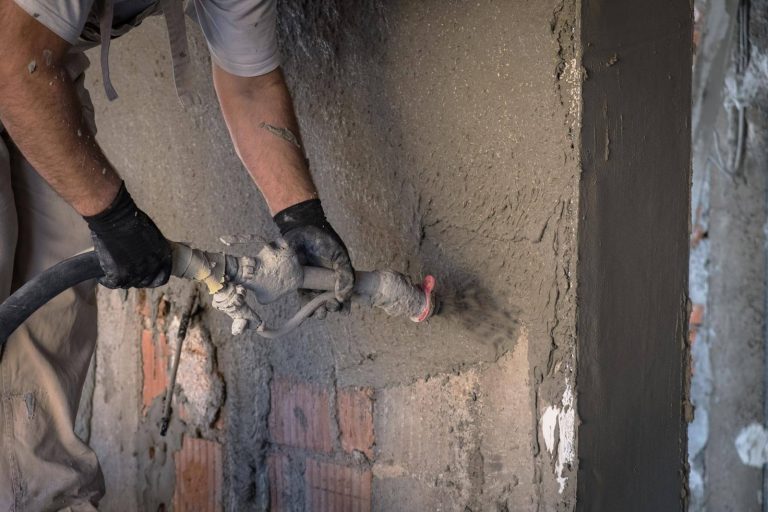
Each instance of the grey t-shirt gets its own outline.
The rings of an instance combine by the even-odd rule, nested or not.
[[[270,72],[279,66],[280,60],[276,38],[276,9],[275,0],[192,0],[197,20],[206,38],[213,60],[224,70],[238,76],[257,76]],[[49,29],[70,43],[75,45],[95,4],[95,0],[14,0],[17,4]],[[154,4],[157,0],[113,0],[114,10],[113,27],[128,22]]]

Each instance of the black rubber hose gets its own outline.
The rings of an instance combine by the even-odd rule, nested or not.
[[[57,264],[33,278],[17,290],[4,302],[0,306],[0,350],[15,330],[30,316],[38,309],[65,290],[87,280],[99,278],[104,275],[95,252],[90,251],[67,259]]]

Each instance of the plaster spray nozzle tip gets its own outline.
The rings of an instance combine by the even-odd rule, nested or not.
[[[420,323],[425,321],[438,312],[439,308],[435,306],[437,302],[435,294],[436,282],[436,278],[431,275],[427,275],[418,287],[424,292],[426,301],[422,310],[419,314],[410,319],[416,323]]]

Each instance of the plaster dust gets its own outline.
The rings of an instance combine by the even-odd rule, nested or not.
[[[382,271],[378,273],[379,283],[378,289],[371,297],[371,306],[380,308],[385,311],[388,315],[398,317],[404,319],[415,316],[424,308],[425,302],[425,294],[416,288],[409,278],[398,273],[390,271]]]
[[[255,257],[255,261],[251,260],[240,258],[241,274],[246,280],[243,284],[255,293],[257,301],[261,304],[268,304],[273,302],[286,294],[299,288],[302,281],[302,273],[298,258],[294,252],[287,249],[287,243],[279,238],[277,241],[265,244]]]
[[[444,301],[444,313],[420,325],[353,303],[350,316],[330,315],[326,321],[308,320],[296,334],[270,343],[249,335],[231,339],[227,321],[214,312],[204,315],[227,389],[225,430],[227,505],[245,510],[265,498],[264,459],[268,439],[269,379],[273,372],[334,387],[369,386],[381,391],[476,370],[492,371],[498,361],[505,361],[505,374],[526,377],[497,393],[484,421],[516,434],[517,448],[500,440],[492,447],[479,441],[494,437],[469,427],[479,449],[452,482],[463,487],[465,499],[538,504],[542,510],[567,509],[575,502],[574,461],[555,472],[556,455],[540,449],[538,418],[548,404],[560,404],[568,381],[572,386],[575,345],[575,236],[579,159],[577,147],[582,71],[578,64],[578,10],[576,1],[508,2],[479,1],[470,8],[457,2],[383,2],[378,0],[309,2],[289,0],[278,3],[285,72],[294,97],[306,152],[328,217],[349,248],[354,265],[362,269],[393,269],[418,281],[427,273],[435,275]],[[111,49],[112,77],[122,96],[114,103],[104,101],[95,64],[88,80],[100,113],[99,138],[136,199],[170,239],[192,241],[196,247],[218,251],[220,233],[278,235],[267,210],[233,150],[210,83],[208,52],[198,30],[190,25],[190,50],[199,93],[206,101],[185,112],[178,106],[164,49],[166,36],[162,20],[149,19],[135,32],[115,41]],[[269,325],[278,325],[298,308],[298,299],[291,295],[257,311]],[[431,496],[443,496],[447,484],[428,471],[425,477]],[[484,406],[492,382],[479,378],[478,406]],[[383,496],[377,489],[400,488],[385,478],[374,478],[374,496]],[[491,413],[510,403],[503,423],[496,423]],[[526,338],[525,357],[507,358]],[[469,461],[460,447],[444,456]],[[498,466],[479,465],[477,453],[489,461],[498,456]],[[569,477],[561,495],[558,478]]]

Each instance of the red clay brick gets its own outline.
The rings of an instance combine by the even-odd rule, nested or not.
[[[328,391],[320,386],[303,382],[299,382],[284,378],[275,377],[272,382],[271,391],[271,409],[269,419],[269,428],[273,441],[278,444],[309,449],[316,452],[329,453],[333,450],[333,443]]]
[[[223,509],[222,500],[223,475],[222,466],[222,449],[218,442],[184,436],[181,450],[174,454],[174,458],[176,477],[173,502],[173,511],[178,512],[219,512]]]
[[[315,512],[370,512],[372,507],[371,501],[372,474],[370,469],[362,469],[331,463],[307,459],[305,474],[305,510]]]
[[[694,304],[691,311],[690,324],[700,326],[703,320],[704,310],[704,305],[700,304]]]
[[[337,416],[341,435],[341,445],[346,452],[352,453],[355,449],[365,454],[369,459],[373,459],[374,430],[373,423],[373,390],[369,388],[350,388],[339,390],[337,394],[338,412]]]
[[[151,316],[151,311],[149,303],[147,299],[147,294],[145,289],[136,289],[136,313],[141,316],[147,319]]]
[[[158,334],[154,336],[152,331],[146,329],[142,331],[141,341],[143,380],[142,394],[144,410],[146,411],[151,405],[155,398],[164,394],[167,384],[167,364],[169,356],[169,349],[165,334]]]
[[[268,466],[270,486],[270,512],[281,512],[289,510],[289,506],[288,499],[290,495],[290,488],[288,472],[288,466],[289,462],[287,456],[275,453],[268,456],[267,462]]]
[[[689,322],[689,339],[692,344],[695,340],[698,332],[698,328],[702,325],[704,314],[704,305],[700,304],[694,304],[692,308],[690,317]]]

